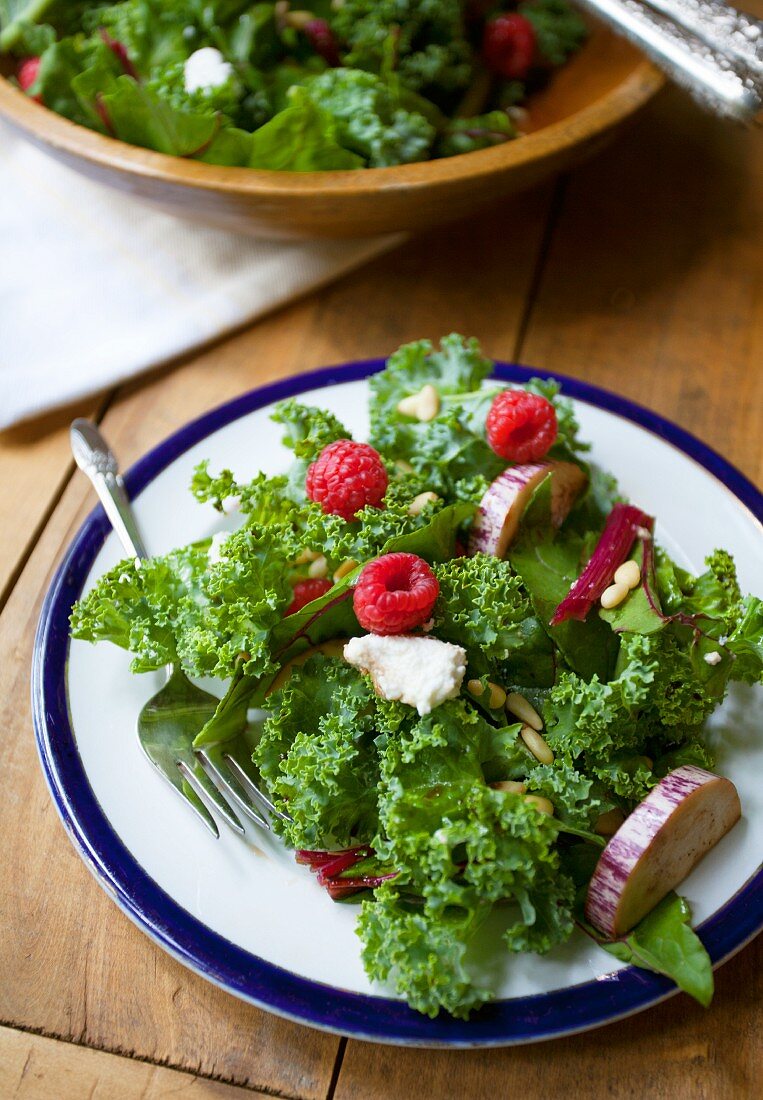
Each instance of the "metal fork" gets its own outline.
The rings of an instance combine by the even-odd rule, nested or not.
[[[251,772],[251,748],[242,737],[194,752],[193,739],[216,711],[218,700],[192,683],[178,665],[166,665],[167,678],[163,687],[142,707],[137,724],[138,737],[146,756],[216,838],[220,835],[213,812],[237,833],[245,832],[232,806],[261,828],[271,829],[270,816],[285,817],[259,789]],[[71,447],[77,465],[89,478],[122,545],[130,557],[141,560],[147,556],[115,457],[97,427],[86,419],[75,419],[70,428]]]

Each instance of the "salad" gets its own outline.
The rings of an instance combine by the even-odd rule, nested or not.
[[[738,820],[741,806],[732,783],[716,774],[702,725],[723,699],[730,681],[763,681],[763,603],[740,592],[731,556],[716,549],[698,577],[679,567],[653,539],[654,518],[621,496],[615,478],[589,461],[572,408],[555,381],[537,378],[516,389],[488,383],[493,366],[474,341],[450,334],[435,348],[426,340],[402,346],[370,381],[370,440],[357,443],[332,413],[286,400],[272,412],[294,457],[287,473],[238,482],[233,472],[198,465],[190,488],[201,505],[241,515],[240,527],[145,561],[124,561],[101,578],[71,612],[72,637],[114,643],[130,651],[137,674],[179,661],[190,675],[224,678],[228,690],[194,744],[243,744],[279,812],[273,827],[336,903],[357,904],[363,962],[371,979],[391,983],[415,1010],[466,1016],[490,997],[474,960],[481,938],[491,936],[509,952],[549,953],[579,928],[617,958],[667,974],[705,1005],[713,995],[711,961],[690,925],[691,908],[674,890],[699,858]]]
[[[309,10],[284,0],[274,3],[233,0],[124,0],[114,3],[49,0],[0,0],[0,51],[15,59],[17,83],[29,96],[72,121],[134,145],[220,165],[298,171],[383,167],[455,155],[500,144],[518,136],[522,102],[585,41],[585,24],[566,0],[313,0]]]

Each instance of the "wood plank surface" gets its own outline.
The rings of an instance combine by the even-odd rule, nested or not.
[[[522,350],[524,361],[576,375],[624,394],[676,420],[742,468],[754,480],[763,482],[763,143],[758,132],[724,124],[701,113],[691,102],[674,93],[662,97],[610,151],[577,171],[569,181]]]
[[[0,616],[0,718],[5,734],[5,798],[0,805],[0,829],[6,841],[0,848],[0,921],[5,933],[0,939],[0,1021],[108,1051],[130,1055],[278,1095],[311,1098],[328,1094],[338,1043],[337,1039],[290,1024],[234,1000],[182,968],[138,932],[91,879],[65,837],[42,779],[34,749],[28,700],[29,665],[38,611],[55,564],[93,502],[86,480],[78,475],[68,483]],[[405,339],[439,334],[451,328],[474,329],[513,347],[521,328],[543,238],[551,192],[546,190],[506,207],[500,214],[406,246],[320,294],[295,305],[186,363],[181,369],[159,372],[126,388],[106,411],[102,426],[125,466],[193,416],[254,385],[327,362],[388,352]],[[501,276],[498,293],[493,288],[497,270]]]
[[[90,1100],[162,1100],[182,1093],[184,1100],[250,1100],[267,1094],[225,1084],[132,1059],[121,1057],[32,1034],[0,1027],[0,1095],[6,1100],[53,1100],[60,1097],[86,1097]]]

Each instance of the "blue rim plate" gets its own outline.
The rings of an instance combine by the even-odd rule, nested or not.
[[[184,965],[233,994],[260,1007],[307,1025],[361,1039],[409,1045],[467,1047],[507,1045],[553,1038],[606,1024],[658,1003],[676,991],[671,981],[629,966],[599,979],[551,992],[494,1002],[465,1022],[443,1015],[432,1021],[398,1001],[345,991],[296,975],[241,948],[210,929],[184,909],[156,884],[119,839],[93,793],[78,752],[67,701],[68,616],[111,526],[99,505],[80,528],[55,576],[44,602],[34,648],[32,690],[34,728],[43,770],[58,811],[74,845],[103,888],[139,928]],[[162,470],[195,444],[236,419],[281,399],[338,383],[362,380],[383,367],[383,360],[370,360],[315,371],[259,388],[216,408],[175,433],[138,462],[125,477],[130,496],[136,497]],[[724,459],[687,432],[649,410],[592,385],[546,371],[561,383],[565,394],[634,422],[677,448],[721,482],[763,524],[763,494]],[[715,965],[743,947],[763,926],[763,869],[759,869],[727,903],[702,924],[699,931]],[[496,363],[495,376],[508,382],[524,382],[537,373],[517,365]]]

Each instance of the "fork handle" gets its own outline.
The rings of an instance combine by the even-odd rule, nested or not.
[[[78,466],[89,478],[123,547],[131,557],[142,559],[148,556],[119,470],[117,460],[97,427],[90,421],[79,418],[71,422],[70,437],[72,452]]]

